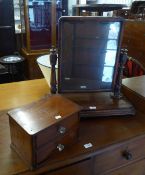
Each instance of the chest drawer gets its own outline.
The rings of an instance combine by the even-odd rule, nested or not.
[[[100,154],[95,157],[95,174],[98,175],[103,173],[101,172],[106,172],[117,168],[123,166],[124,166],[131,163],[136,160],[145,157],[145,136],[141,136],[136,138],[135,138],[131,140],[125,142],[116,146],[108,147],[107,150]]]
[[[51,126],[45,130],[45,132],[43,131],[39,132],[35,137],[34,141],[36,149],[37,149],[42,146],[48,143],[53,142],[53,141],[58,139],[59,137],[59,139],[68,133],[71,128],[76,127],[78,127],[79,123],[79,116],[76,114],[74,114],[65,119],[59,122],[54,125]]]
[[[74,126],[68,133],[63,136],[65,137],[59,138],[59,137],[55,140],[51,141],[53,142],[48,142],[47,144],[43,146],[38,149],[34,150],[35,160],[35,165],[36,163],[39,167],[39,164],[43,164],[43,162],[49,158],[50,153],[54,153],[61,154],[61,152],[64,152],[67,147],[72,146],[76,146],[74,145],[77,140],[78,136],[77,134],[78,132],[78,127]]]
[[[71,165],[69,165],[65,167],[61,168],[58,170],[52,171],[54,172],[43,173],[43,175],[91,175],[93,174],[92,169],[92,167],[93,163],[91,159],[87,159],[89,160],[84,160]]]
[[[134,175],[144,175],[145,173],[145,159],[138,161],[132,164],[118,169],[112,172],[105,174],[106,175],[131,175],[129,174]]]

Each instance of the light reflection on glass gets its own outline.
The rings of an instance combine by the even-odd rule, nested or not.
[[[28,0],[28,10],[29,18],[30,36],[30,46],[32,50],[47,49],[51,46],[51,31],[52,33],[51,12],[52,4],[51,0]]]
[[[104,67],[103,73],[102,82],[112,82],[113,72],[113,67],[106,67],[108,66]]]
[[[51,2],[47,0],[41,0],[43,1],[38,0],[34,1],[36,0],[29,0],[29,15],[30,25],[31,29],[35,31],[36,30],[37,32],[38,28],[40,30],[44,29],[48,29],[50,24],[50,17],[51,15],[50,16],[51,9],[50,11],[51,6]]]
[[[117,69],[116,58],[118,50],[119,40],[119,36],[121,28],[121,22],[98,22],[93,24],[89,21],[81,23],[79,21],[76,23],[65,21],[63,25],[62,35],[63,41],[61,44],[62,49],[64,49],[61,56],[62,62],[65,66],[62,66],[62,82],[63,86],[62,89],[77,90],[96,90],[100,89],[105,90],[112,90],[112,83],[114,76],[114,68]],[[64,29],[69,32],[64,32]],[[68,43],[69,45],[71,47],[68,47]]]
[[[110,23],[110,28],[108,38],[111,39],[118,39],[118,36],[120,28],[120,23],[119,22],[115,22],[111,24]]]
[[[108,40],[107,43],[107,49],[114,50],[118,49],[117,48],[117,40]]]
[[[107,48],[105,58],[104,67],[103,71],[102,82],[112,82],[113,76],[113,72],[115,64],[116,58],[117,49],[118,41],[118,37],[120,28],[120,24],[119,22],[115,22],[111,24],[110,23],[110,27],[108,35]]]
[[[105,57],[105,65],[112,66],[116,65],[115,64],[116,55],[116,51],[108,50],[107,51]]]

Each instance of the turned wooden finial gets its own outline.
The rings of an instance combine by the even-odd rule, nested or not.
[[[120,58],[119,59],[119,63],[117,75],[115,84],[113,98],[114,98],[118,99],[122,97],[121,94],[121,90],[122,80],[123,72],[124,64],[126,63],[127,59],[127,49],[121,49]]]
[[[57,92],[57,88],[56,85],[57,84],[56,79],[56,72],[55,67],[57,60],[57,54],[56,49],[53,45],[52,48],[50,50],[50,57],[51,71],[50,86],[51,93],[55,94]]]

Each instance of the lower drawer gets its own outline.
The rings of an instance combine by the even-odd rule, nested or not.
[[[86,160],[79,162],[76,163],[65,167],[63,168],[59,168],[61,169],[48,173],[43,173],[43,175],[90,175],[94,174],[92,172],[92,164],[93,166],[92,161],[93,160],[89,159],[87,160]]]
[[[128,166],[126,166],[122,168],[120,168],[112,172],[105,174],[103,175],[131,175],[129,174],[134,175],[144,175],[145,173],[145,159],[144,159],[142,160],[141,160]]]
[[[145,157],[145,136],[142,136],[135,138],[125,142],[121,144],[115,145],[117,146],[111,146],[107,148],[107,150],[100,154],[95,157],[95,175],[98,175],[111,170],[112,168],[112,170],[131,163],[136,160]]]
[[[45,163],[49,157],[49,155],[53,152],[58,153],[56,154],[61,154],[62,151],[65,151],[66,148],[73,145],[76,141],[78,138],[78,127],[76,126],[74,126],[63,138],[55,140],[54,141],[47,144],[38,149],[37,148],[34,154],[35,156],[35,164],[34,166],[36,167],[40,165],[41,164]]]

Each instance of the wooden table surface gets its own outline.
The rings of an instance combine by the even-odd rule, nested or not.
[[[127,78],[123,80],[123,86],[124,86],[135,92],[140,95],[144,97],[145,97],[145,75],[141,76],[131,78]]]
[[[35,101],[39,99],[48,93],[49,93],[49,88],[45,80],[46,79],[36,79],[38,80],[33,80],[18,82],[2,84],[0,86],[0,139],[0,174],[4,175],[5,174],[9,174],[7,175],[13,174],[20,171],[21,172],[28,169],[25,165],[24,162],[19,159],[15,152],[11,151],[10,144],[10,134],[8,125],[9,125],[8,117],[6,115],[2,115],[4,114],[10,109],[19,107],[30,103]]]
[[[45,79],[36,79],[38,80],[33,80],[18,82],[2,84],[0,84],[0,110],[6,110],[11,108],[15,108],[26,104],[30,103],[39,99],[48,93],[49,93],[49,87],[46,82]]]
[[[45,95],[50,91],[49,87],[46,82],[45,79],[36,79],[38,80],[33,80],[18,82],[2,84],[0,84],[0,111],[18,107],[23,105],[28,104],[39,99]],[[123,85],[126,86],[136,92],[143,96],[145,96],[145,76],[141,76],[139,77],[135,77],[130,79],[128,78],[123,80]]]
[[[57,168],[76,161],[87,158],[94,153],[94,151],[98,150],[98,152],[103,151],[107,146],[127,140],[136,136],[140,135],[145,134],[145,118],[144,114],[137,111],[137,113],[135,117],[116,118],[112,118],[104,120],[99,119],[89,120],[84,120],[80,125],[80,138],[78,142],[75,146],[63,152],[59,155],[52,155],[47,165],[35,171],[29,171],[27,166],[24,163],[18,156],[10,147],[10,136],[8,116],[2,112],[0,116],[0,174],[5,175],[19,174],[32,175],[41,173],[45,170],[49,170]],[[0,104],[0,110],[6,110],[24,105],[30,103],[39,99],[50,91],[44,79],[40,79],[38,80],[32,80],[24,82],[20,82],[0,85],[0,95],[1,99]],[[139,87],[145,86],[145,76],[140,77],[142,78],[136,79],[127,79],[123,81],[126,87],[133,88],[137,92],[142,94],[139,96],[145,97]],[[83,145],[90,142],[93,144],[93,147],[89,149],[84,149]],[[133,86],[137,81],[142,84]],[[101,132],[101,137],[99,136]]]

